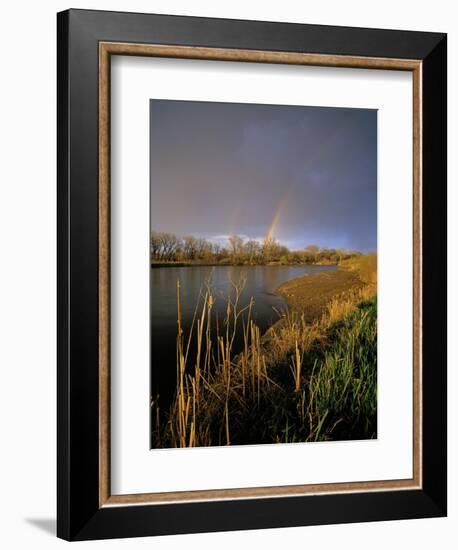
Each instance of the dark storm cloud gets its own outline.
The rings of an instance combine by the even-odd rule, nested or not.
[[[275,237],[292,248],[301,248],[308,244],[332,247],[342,247],[367,251],[376,249],[377,201],[377,115],[375,110],[282,106],[155,100],[151,100],[151,227],[156,230],[173,232],[179,235],[191,234],[217,240],[233,232],[249,238],[263,238],[271,228]]]

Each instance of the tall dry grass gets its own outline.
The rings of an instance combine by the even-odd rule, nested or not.
[[[377,254],[366,254],[352,257],[348,259],[343,260],[339,263],[339,267],[353,271],[356,271],[363,282],[369,285],[377,285]]]

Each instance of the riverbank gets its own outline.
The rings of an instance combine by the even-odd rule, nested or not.
[[[276,292],[285,299],[290,310],[305,316],[306,322],[312,322],[317,320],[322,316],[330,302],[334,299],[341,297],[347,293],[356,291],[365,287],[363,282],[355,271],[342,271],[325,272],[309,275],[305,275],[291,280],[284,283],[277,288]]]
[[[278,261],[262,263],[260,262],[239,262],[241,263],[233,262],[205,262],[196,261],[192,262],[180,261],[169,261],[165,262],[157,261],[151,261],[151,268],[174,267],[240,267],[247,266],[245,267],[268,266],[289,266],[293,267],[302,266],[336,266],[338,263],[332,262],[321,261],[315,262],[284,262]]]

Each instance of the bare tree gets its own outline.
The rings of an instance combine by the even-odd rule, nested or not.
[[[175,259],[176,254],[181,246],[181,240],[173,233],[162,232],[159,233],[160,247],[160,255],[161,259],[167,260],[171,260]]]
[[[306,261],[313,262],[317,261],[320,250],[318,246],[312,244],[305,247],[305,249]]]
[[[255,240],[250,240],[245,243],[244,248],[245,252],[248,257],[249,261],[249,263],[253,263],[258,256],[260,255],[261,251],[261,246],[259,242]]]
[[[262,247],[262,252],[264,261],[269,262],[274,260],[278,258],[282,253],[284,247],[281,247],[275,238],[269,237],[264,240]]]
[[[197,240],[195,237],[191,235],[186,235],[188,236],[183,237],[183,248],[184,254],[186,259],[191,260],[192,260],[196,259],[197,253]]]
[[[160,233],[156,232],[157,231],[152,231],[151,233],[150,246],[151,255],[152,259],[158,259],[160,255]]]
[[[151,231],[150,243],[151,257],[156,260],[175,260],[182,244],[180,239],[173,233]]]
[[[239,257],[243,252],[243,240],[240,236],[233,234],[231,234],[228,238],[231,253],[233,257],[234,258]]]
[[[205,259],[209,260],[212,254],[213,249],[212,248],[212,243],[206,240],[206,239],[201,238],[196,240],[196,257],[199,259]]]
[[[222,248],[221,245],[217,243],[213,243],[213,253],[216,258],[217,258],[220,256]]]

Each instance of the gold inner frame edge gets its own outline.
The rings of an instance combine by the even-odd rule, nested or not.
[[[421,292],[422,275],[421,271],[422,185],[421,146],[422,138],[422,64],[420,60],[253,50],[110,42],[99,42],[99,113],[98,117],[99,137],[99,209],[99,413],[99,507],[130,505],[176,503],[243,499],[303,496],[307,495],[420,489],[422,485],[422,404],[421,400],[422,388],[421,349],[422,321]],[[409,479],[378,480],[357,482],[313,484],[261,487],[112,495],[110,488],[110,272],[110,125],[111,55],[159,57],[224,61],[302,65],[332,67],[411,71],[413,76],[413,238],[413,478]]]

